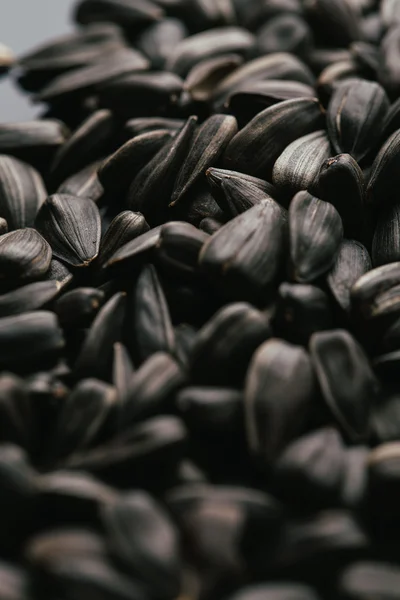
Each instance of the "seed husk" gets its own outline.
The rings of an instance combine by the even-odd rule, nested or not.
[[[0,338],[1,342],[0,363],[2,369],[31,369],[50,359],[54,361],[62,350],[64,346],[64,339],[56,317],[53,313],[45,311],[37,311],[13,316],[0,318]]]
[[[118,398],[121,405],[125,402],[129,387],[134,371],[134,367],[127,349],[121,342],[117,342],[114,344],[113,365],[113,372],[112,381],[118,393]]]
[[[5,155],[0,155],[0,213],[2,217],[6,219],[9,229],[13,230],[26,227],[32,227],[37,213],[40,207],[45,200],[47,195],[46,189],[43,181],[39,173],[32,167],[16,158]]]
[[[184,88],[190,95],[193,100],[199,102],[209,102],[213,99],[214,90],[218,83],[238,67],[243,64],[243,58],[238,54],[224,54],[224,55],[206,59],[194,65],[186,77],[184,84]]]
[[[327,124],[329,136],[334,149],[338,153],[348,153],[358,162],[362,161],[375,147],[379,141],[385,117],[389,108],[389,101],[384,90],[379,84],[359,79],[352,79],[338,84],[331,98],[327,112]]]
[[[315,99],[301,98],[284,101],[266,109],[257,115],[242,129],[236,134],[229,144],[224,154],[224,165],[227,169],[236,170],[258,177],[268,176],[276,160],[288,145],[299,137],[319,129],[321,114],[318,103]]]
[[[149,0],[139,0],[134,3],[127,0],[81,0],[76,7],[74,15],[74,19],[79,23],[85,25],[98,22],[113,22],[126,27],[131,27],[143,23],[157,21],[163,17],[163,10],[156,4]]]
[[[387,264],[387,263],[396,262],[400,259],[400,242],[399,231],[400,209],[400,205],[396,204],[385,207],[382,211],[377,222],[372,245],[372,260],[375,267]]]
[[[100,164],[98,171],[98,177],[100,182],[107,192],[114,195],[121,196],[125,195],[135,177],[140,171],[158,152],[173,137],[173,132],[167,129],[154,129],[143,133],[139,133],[129,140]]]
[[[55,281],[45,281],[41,282],[37,282],[22,286],[17,289],[0,296],[0,317],[3,317],[20,314],[37,310],[53,300],[58,295],[61,286],[59,282]]]
[[[298,192],[291,202],[289,210],[289,221],[290,253],[292,268],[292,277],[299,282],[311,282],[330,270],[335,260],[343,235],[342,223],[339,215],[332,205],[316,198],[307,192]]]
[[[255,45],[255,39],[253,35],[247,31],[239,27],[227,27],[223,28],[217,28],[190,36],[181,41],[174,49],[172,53],[168,56],[166,63],[166,69],[173,72],[183,77],[187,75],[193,66],[202,60],[224,54],[231,53],[235,53],[247,55],[252,51]]]
[[[395,187],[395,183],[398,177],[400,161],[400,129],[392,134],[385,142],[374,159],[366,191],[366,198],[367,202],[375,207],[379,207],[392,202],[396,200]]]
[[[54,256],[74,267],[86,267],[98,256],[100,241],[100,216],[96,204],[90,200],[62,194],[57,194],[49,197],[43,205],[36,219],[35,225],[49,243],[53,251]]]
[[[367,358],[361,347],[346,330],[334,330],[327,332],[320,332],[313,335],[310,342],[310,350],[313,362],[324,399],[338,423],[353,442],[368,439],[370,424],[370,411],[380,392],[380,387]]]
[[[400,284],[400,262],[393,262],[370,270],[363,275],[356,281],[351,290],[351,301],[354,309],[360,311],[365,318],[370,318],[375,306],[375,300],[383,293]]]
[[[8,278],[22,281],[39,279],[46,274],[49,268],[52,255],[52,251],[50,246],[47,242],[36,230],[28,227],[24,229],[18,229],[9,233],[0,236],[0,279]]]
[[[216,163],[233,137],[234,137],[238,130],[237,122],[235,118],[231,116],[221,115],[214,115],[208,119],[204,123],[199,129],[193,140],[192,145],[185,162],[178,174],[171,198],[170,206],[174,206],[182,198],[205,171]]]
[[[272,179],[273,183],[277,189],[288,197],[292,197],[296,192],[307,189],[311,186],[318,175],[322,164],[330,155],[330,143],[325,131],[317,131],[299,138],[287,146],[287,147],[278,158],[273,166]]]
[[[227,178],[221,183],[221,188],[223,195],[218,195],[218,202],[220,206],[226,214],[233,218],[256,205],[272,199],[270,196],[255,185],[243,179],[237,179]]]
[[[305,20],[301,17],[295,14],[281,14],[274,17],[267,21],[257,32],[257,42],[260,53],[265,54],[279,52],[286,52],[301,56],[305,56],[312,46],[313,41],[311,30]]]
[[[161,218],[168,205],[176,178],[180,168],[182,159],[186,154],[191,143],[197,122],[197,117],[190,117],[179,133],[158,152],[153,158],[138,174],[131,184],[127,197],[127,203],[131,210],[142,212],[150,224],[155,224]]]
[[[165,129],[169,130],[173,133],[181,129],[185,122],[183,119],[162,117],[138,117],[130,119],[125,123],[124,130],[128,140],[138,135],[159,129]]]
[[[366,273],[371,270],[372,265],[370,257],[366,248],[360,242],[344,239],[341,244],[334,264],[327,278],[327,281],[331,292],[339,305],[346,312],[351,311],[351,291],[355,283]]]
[[[105,152],[115,128],[115,121],[111,112],[107,110],[99,110],[86,120],[62,146],[55,155],[50,170],[50,175],[52,183],[56,187],[71,175],[82,169],[102,156]]]
[[[126,296],[123,292],[114,295],[99,311],[88,332],[80,352],[76,360],[74,367],[76,377],[94,377],[103,380],[108,378],[111,368],[111,362],[114,343],[121,339],[123,322],[125,314]]]
[[[178,394],[176,402],[179,409],[185,421],[192,430],[205,434],[213,434],[217,436],[233,434],[234,435],[240,430],[242,422],[242,407],[243,399],[241,391],[229,388],[197,387],[187,387]]]
[[[105,299],[105,294],[101,289],[80,287],[76,289],[69,291],[64,294],[55,302],[54,311],[57,315],[61,325],[66,329],[72,330],[75,328],[84,327],[91,323],[93,319],[104,303]]]
[[[99,180],[97,173],[100,163],[94,162],[65,180],[58,188],[57,193],[89,199],[97,203],[102,197],[104,193],[104,189]]]
[[[359,14],[353,2],[349,2],[346,0],[336,0],[333,3],[328,0],[318,0],[315,2],[306,2],[306,9],[311,20],[315,22],[315,28],[325,39],[328,38],[339,47],[347,47],[351,42],[362,39]]]
[[[207,180],[211,188],[213,194],[217,200],[223,196],[222,192],[218,192],[222,187],[222,183],[227,180],[230,180],[248,183],[258,188],[274,198],[276,195],[276,190],[272,184],[264,180],[239,172],[211,167],[206,172]]]
[[[2,123],[0,126],[0,153],[7,154],[16,156],[26,160],[35,156],[35,153],[55,150],[65,142],[68,137],[69,132],[66,126],[60,121],[53,119],[43,119],[40,121],[26,121],[10,123]]]
[[[253,357],[248,371],[245,392],[245,409],[247,436],[249,446],[251,451],[264,462],[268,464],[274,461],[282,450],[304,427],[312,402],[314,390],[314,376],[310,359],[307,353],[303,348],[292,345],[282,340],[271,339],[260,346]]]
[[[139,264],[147,259],[155,250],[158,244],[160,237],[161,226],[151,229],[125,244],[114,253],[103,266],[105,268],[112,268],[116,269],[121,268],[131,268],[135,263]]]
[[[200,252],[199,263],[201,268],[218,285],[223,284],[227,293],[232,295],[235,299],[253,299],[265,302],[269,289],[278,279],[285,251],[287,231],[286,211],[273,200],[268,199],[243,213],[230,221],[208,239]]]

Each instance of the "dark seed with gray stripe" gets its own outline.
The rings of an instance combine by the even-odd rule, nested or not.
[[[52,250],[47,242],[36,230],[29,228],[15,230],[0,237],[0,279],[5,279],[9,281],[14,279],[23,281],[39,279],[46,274],[49,268],[52,255]]]

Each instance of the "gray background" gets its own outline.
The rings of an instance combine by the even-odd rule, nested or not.
[[[0,0],[0,42],[5,44],[11,48],[17,56],[53,37],[73,30],[70,17],[75,0]],[[28,119],[40,113],[43,107],[30,104],[28,96],[18,89],[8,77],[2,77],[0,81],[0,122]]]

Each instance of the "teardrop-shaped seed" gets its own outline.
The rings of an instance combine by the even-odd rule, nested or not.
[[[120,415],[120,424],[125,430],[128,424],[168,411],[169,403],[176,393],[186,383],[186,377],[182,368],[170,355],[163,352],[156,352],[145,361],[133,375],[129,384],[125,400]]]
[[[213,115],[207,119],[199,129],[193,140],[191,148],[185,161],[179,172],[176,180],[171,198],[170,206],[176,205],[193,185],[205,172],[207,168],[212,167],[223,153],[225,149],[238,130],[236,118],[229,115]]]
[[[357,79],[352,80],[338,84],[331,98],[327,112],[327,124],[329,137],[334,149],[338,153],[348,153],[359,162],[364,159],[379,141],[385,117],[389,107],[389,101],[384,90],[378,83]]]
[[[45,275],[45,279],[49,281],[56,281],[63,287],[67,286],[73,278],[72,274],[66,265],[57,259],[53,258],[50,262],[50,265]]]
[[[119,118],[127,118],[154,113],[156,114],[168,112],[181,94],[183,86],[183,81],[178,75],[165,71],[131,73],[106,82],[99,87],[98,96],[100,106],[108,108],[117,114]]]
[[[151,225],[160,221],[169,202],[177,174],[186,155],[194,134],[197,121],[197,117],[190,117],[180,132],[157,153],[153,158],[138,174],[132,183],[128,192],[127,203],[131,210],[142,212]]]
[[[87,287],[79,287],[64,294],[55,302],[54,309],[62,326],[67,330],[71,330],[75,328],[84,327],[88,326],[92,321],[104,303],[105,299],[105,295],[103,291],[99,289]]]
[[[83,198],[97,202],[101,199],[105,191],[98,178],[97,171],[100,163],[96,162],[89,165],[77,173],[66,179],[58,188],[57,193]]]
[[[173,133],[166,129],[157,129],[139,134],[134,137],[121,146],[101,164],[98,170],[98,176],[99,180],[103,186],[110,194],[117,195],[124,195],[128,190],[131,183],[139,172],[172,137]]]
[[[224,196],[218,196],[218,202],[220,206],[226,214],[233,218],[256,205],[260,204],[267,200],[272,200],[272,198],[258,187],[247,181],[242,179],[233,179],[227,178],[222,183],[221,188]]]
[[[356,61],[350,57],[328,65],[320,74],[317,81],[317,88],[318,94],[324,106],[327,106],[338,82],[360,76],[359,70]]]
[[[264,180],[239,172],[211,167],[206,172],[207,180],[211,188],[213,194],[216,199],[222,196],[222,193],[217,193],[222,187],[222,183],[227,180],[242,181],[253,185],[274,198],[275,198],[275,189],[272,184]]]
[[[157,504],[145,491],[135,491],[127,494],[108,506],[104,506],[101,515],[107,537],[115,557],[124,564],[137,579],[144,582],[152,595],[157,596],[176,597],[180,591],[180,544],[179,533],[171,518],[162,506]]]
[[[111,79],[131,72],[144,70],[148,68],[149,62],[142,54],[137,51],[126,48],[121,48],[112,52],[105,58],[100,57],[99,61],[67,72],[57,77],[46,86],[37,96],[37,100],[45,102],[53,102],[61,99],[66,100],[73,94],[79,94],[84,95],[95,89],[100,85]]]
[[[334,264],[327,278],[327,281],[331,292],[338,303],[345,312],[349,312],[351,308],[351,297],[350,299],[351,290],[358,279],[372,268],[371,260],[367,250],[360,242],[344,239],[341,244]]]
[[[52,255],[51,247],[47,242],[36,230],[29,228],[15,230],[0,237],[0,279],[9,278],[7,279],[32,280],[39,279],[45,275],[49,268]]]
[[[36,227],[51,246],[55,256],[75,267],[87,267],[97,256],[99,251],[101,227],[100,215],[96,204],[90,200],[62,194],[57,194],[49,197],[43,205],[36,219]]]
[[[208,235],[189,223],[171,221],[162,226],[156,255],[159,262],[163,269],[170,273],[179,277],[186,276],[192,277],[198,273],[198,266],[199,254],[204,244],[208,238]]]
[[[354,308],[358,311],[366,318],[370,318],[375,306],[375,300],[383,293],[400,284],[400,262],[393,262],[393,263],[381,266],[373,269],[367,272],[356,281],[351,290],[351,301]]]
[[[320,332],[313,335],[310,342],[310,350],[313,362],[324,399],[336,420],[349,438],[354,442],[368,438],[370,426],[370,418],[371,410],[379,392],[379,384],[373,372],[367,357],[361,347],[347,331],[338,329],[327,332]]]
[[[141,363],[156,352],[166,352],[173,355],[175,348],[174,330],[172,325],[168,307],[161,284],[158,278],[157,272],[153,265],[148,265],[142,271],[136,284],[133,324],[133,331],[135,334],[135,340],[136,352]]]
[[[217,88],[214,95],[214,101],[216,109],[219,109],[233,93],[242,89],[250,83],[265,80],[284,80],[297,81],[313,87],[315,80],[309,68],[300,60],[291,54],[282,52],[283,53],[275,53],[250,60],[224,79]]]
[[[296,192],[308,189],[311,185],[319,173],[322,164],[330,155],[330,143],[325,131],[317,131],[299,138],[290,144],[289,144],[276,161],[273,168],[272,180],[277,189],[289,197],[293,196]]]
[[[183,21],[172,17],[168,17],[160,21],[155,23],[146,28],[137,40],[137,46],[151,61],[153,69],[163,69],[168,56],[173,52],[175,48],[188,34],[187,29]]]
[[[132,268],[135,263],[139,264],[152,254],[157,247],[160,239],[161,226],[153,228],[127,243],[116,251],[109,259],[103,267],[116,269],[123,268]]]
[[[86,120],[76,130],[66,143],[65,142],[55,155],[50,170],[50,175],[53,185],[57,187],[62,182],[70,175],[77,172],[103,155],[109,145],[111,136],[115,128],[115,121],[112,113],[108,110],[98,110]]]
[[[375,267],[400,260],[400,204],[394,204],[383,209],[378,219],[375,230],[372,246],[372,260]]]
[[[182,40],[174,49],[167,59],[166,66],[167,70],[171,71],[185,77],[193,66],[202,60],[224,54],[231,53],[237,53],[245,56],[249,54],[255,46],[255,38],[251,33],[239,27],[226,27],[224,28],[216,28],[196,34]]]
[[[309,85],[298,81],[282,80],[271,80],[252,81],[243,85],[237,90],[233,92],[225,102],[225,106],[228,111],[236,116],[240,125],[243,126],[256,116],[256,114],[277,103],[290,99],[308,97],[315,98],[315,89]]]
[[[248,371],[245,392],[245,407],[247,439],[251,452],[268,464],[276,458],[282,450],[303,428],[311,408],[314,391],[314,376],[309,356],[303,348],[278,339],[271,339],[260,346],[253,357]]]
[[[0,216],[6,219],[10,230],[33,226],[36,215],[47,195],[43,180],[38,172],[31,166],[15,158],[5,155],[0,155]]]
[[[385,142],[377,154],[373,163],[370,178],[367,186],[366,195],[367,202],[374,206],[379,207],[397,200],[396,190],[399,179],[400,167],[400,129],[392,134]]]
[[[200,330],[197,334],[191,354],[191,372],[194,380],[211,385],[226,385],[242,381],[253,353],[260,344],[270,337],[270,327],[267,317],[249,304],[240,302],[227,305],[218,311],[214,315]]]
[[[280,497],[291,503],[300,502],[309,508],[320,509],[325,507],[338,505],[346,462],[346,451],[339,433],[334,427],[326,427],[301,436],[288,445],[276,462],[274,470],[273,480]],[[295,498],[292,497],[294,488],[296,492]]]
[[[111,409],[117,402],[117,393],[114,387],[95,379],[83,379],[72,390],[62,408],[58,420],[55,424],[52,438],[49,445],[49,454],[53,463],[74,451],[78,451],[89,445],[95,440]]]
[[[0,317],[2,317],[19,314],[36,310],[53,300],[59,292],[61,285],[56,281],[44,281],[30,284],[21,287],[13,291],[0,295]]]
[[[314,332],[331,329],[333,324],[333,317],[328,298],[324,291],[317,287],[309,284],[294,284],[285,282],[280,285],[278,292],[276,311],[274,318],[274,325],[279,335],[292,343],[301,344],[308,347],[309,339]]]
[[[0,361],[1,369],[29,370],[43,361],[56,360],[64,345],[64,340],[55,315],[51,312],[35,311],[16,316],[4,317],[0,319]]]
[[[129,0],[81,0],[77,5],[75,9],[74,16],[75,21],[81,24],[85,25],[98,22],[113,22],[127,27],[149,22],[157,21],[163,17],[163,10],[156,4],[150,0],[137,0],[133,3]]]
[[[149,230],[149,226],[141,213],[136,213],[129,211],[121,211],[113,220],[109,226],[101,241],[98,260],[99,265],[103,265],[114,255],[117,250],[132,240],[145,233]]]
[[[320,125],[321,114],[319,105],[316,99],[302,98],[281,102],[266,109],[257,115],[242,129],[236,134],[229,144],[224,154],[224,164],[226,168],[241,171],[258,177],[267,176],[271,172],[273,165],[278,157],[289,144],[300,137],[318,129]]]
[[[102,307],[95,319],[88,332],[74,366],[76,376],[83,377],[96,377],[100,379],[107,379],[110,373],[113,349],[114,343],[120,340],[125,312],[126,298],[124,293],[117,293]]]
[[[27,121],[8,123],[2,123],[0,126],[0,153],[9,154],[20,156],[26,155],[34,157],[35,153],[42,151],[46,149],[52,151],[56,149],[66,141],[68,134],[68,130],[62,122],[54,119],[44,119],[35,121]]]
[[[176,403],[185,421],[192,430],[196,432],[200,432],[207,435],[223,435],[236,434],[241,428],[243,416],[243,399],[242,392],[238,390],[229,388],[197,387],[187,387],[177,395]]]
[[[309,282],[313,281],[326,272],[332,267],[343,236],[343,231],[341,219],[335,208],[330,204],[314,197],[307,192],[298,192],[290,203],[289,215],[290,253],[293,279],[300,282]]]
[[[199,102],[209,102],[212,100],[215,88],[219,82],[241,65],[243,64],[243,58],[237,54],[224,54],[224,55],[206,59],[194,65],[185,79],[184,88],[189,94],[192,100]]]
[[[224,286],[224,291],[237,299],[251,299],[266,300],[266,295],[278,277],[285,251],[287,230],[286,211],[274,201],[268,199],[236,217],[229,222],[213,235],[209,239],[202,248],[199,259],[200,266],[217,284]]]
[[[325,201],[333,204],[342,218],[344,234],[347,238],[364,241],[366,234],[364,195],[364,176],[357,162],[348,154],[340,154],[332,158],[327,159],[321,166],[318,176],[311,187],[310,191]]]
[[[118,342],[114,344],[113,365],[113,374],[112,381],[118,393],[119,403],[123,404],[126,399],[132,377],[134,373],[134,367],[127,349],[122,343]]]
[[[346,0],[336,0],[333,2],[330,0],[317,0],[314,2],[306,2],[306,14],[314,25],[315,30],[321,33],[323,39],[327,39],[334,45],[345,48],[352,42],[359,39],[362,39],[360,23],[360,18],[356,7],[353,2]]]

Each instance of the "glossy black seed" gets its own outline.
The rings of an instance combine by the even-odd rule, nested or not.
[[[367,250],[361,243],[353,240],[343,240],[341,244],[334,264],[327,278],[329,288],[335,299],[344,311],[349,312],[351,308],[351,291],[355,283],[366,273],[371,270],[372,265],[370,257]]]
[[[0,277],[9,281],[16,280],[32,280],[39,279],[45,275],[49,269],[52,256],[52,252],[51,248],[47,242],[36,230],[28,227],[24,229],[18,229],[0,236]]]
[[[139,213],[135,213],[130,211],[122,211],[113,219],[101,240],[98,261],[100,265],[104,264],[114,255],[117,250],[131,241],[148,231],[149,227],[143,215]]]

